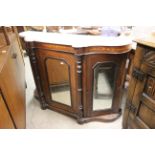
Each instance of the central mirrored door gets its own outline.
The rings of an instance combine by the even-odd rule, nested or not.
[[[64,60],[60,59],[52,58],[48,58],[46,61],[46,65],[48,77],[48,81],[50,93],[51,101],[52,101],[63,104],[69,106],[71,106],[71,91],[70,86],[71,88],[70,79],[70,71],[69,66]]]

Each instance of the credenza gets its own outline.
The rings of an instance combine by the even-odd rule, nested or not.
[[[65,34],[27,31],[19,34],[25,41],[27,52],[29,56],[38,94],[42,109],[50,109],[73,117],[77,119],[78,123],[82,123],[95,120],[104,121],[114,121],[121,113],[121,107],[120,107],[122,96],[122,89],[126,70],[125,68],[127,56],[131,49],[132,40],[128,37],[111,37],[107,38],[102,36],[80,35],[74,34]]]

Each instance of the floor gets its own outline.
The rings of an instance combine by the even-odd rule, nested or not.
[[[69,117],[64,115],[57,112],[52,111],[47,109],[48,110],[41,110],[39,102],[33,96],[33,92],[35,88],[35,86],[33,78],[29,60],[27,56],[25,57],[26,79],[27,84],[26,95],[26,115],[27,113],[26,120],[26,125],[28,129],[103,129],[121,129],[122,127],[122,116],[118,119],[115,121],[110,123],[96,122],[92,122],[86,123],[81,125],[77,123],[75,119]],[[125,97],[123,97],[122,102],[122,106],[124,105],[125,101]]]

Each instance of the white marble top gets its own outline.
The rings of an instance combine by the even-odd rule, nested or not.
[[[71,34],[58,33],[46,32],[24,31],[26,32],[22,32],[19,34],[21,38],[22,36],[26,42],[35,41],[49,43],[65,45],[69,45],[73,47],[81,47],[98,46],[119,46],[128,45],[132,44],[132,37],[123,36],[115,37],[109,37],[99,36],[89,35]]]

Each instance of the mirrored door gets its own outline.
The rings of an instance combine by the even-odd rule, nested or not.
[[[93,87],[93,109],[91,110],[96,111],[103,110],[112,109],[113,98],[115,86],[116,69],[116,65],[113,63],[110,62],[106,63],[101,63],[97,64],[94,68],[94,72]]]
[[[71,91],[70,86],[71,88],[70,79],[70,71],[69,66],[63,59],[49,58],[46,61],[46,66],[48,78],[49,90],[50,90],[51,100],[52,101],[63,104],[69,106],[71,106]]]

